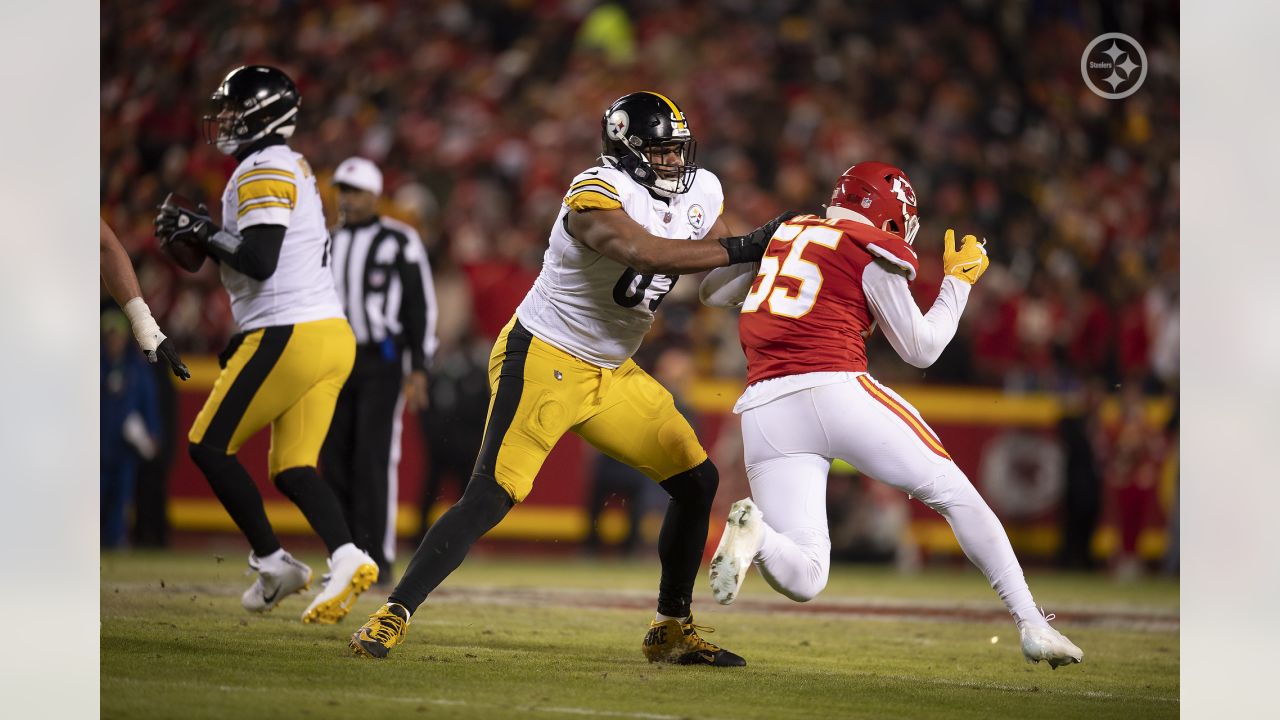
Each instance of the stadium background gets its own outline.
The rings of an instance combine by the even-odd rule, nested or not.
[[[567,181],[598,154],[599,112],[612,98],[634,89],[659,89],[683,105],[699,143],[699,162],[723,178],[730,227],[746,229],[786,208],[817,210],[840,171],[859,158],[883,158],[908,170],[922,202],[920,302],[930,303],[941,280],[941,234],[948,226],[976,230],[992,240],[994,263],[975,293],[955,341],[928,372],[906,366],[879,337],[870,348],[872,372],[914,401],[1006,523],[1019,552],[1049,558],[1062,546],[1064,521],[1097,512],[1101,523],[1091,539],[1098,559],[1117,564],[1125,546],[1152,561],[1177,549],[1165,518],[1176,515],[1178,344],[1178,15],[1176,5],[1047,2],[864,6],[833,2],[498,2],[424,4],[237,2],[211,7],[169,1],[102,4],[102,212],[134,255],[145,297],[196,373],[191,384],[160,387],[168,438],[181,437],[217,373],[212,358],[233,331],[227,299],[210,266],[196,276],[183,275],[158,254],[149,223],[167,190],[216,200],[234,163],[199,139],[203,101],[227,69],[246,62],[277,63],[297,80],[304,103],[293,144],[324,177],[344,158],[356,153],[378,161],[386,176],[385,212],[418,225],[431,253],[441,311],[441,341],[432,400],[452,382],[465,391],[468,373],[535,277],[549,226]],[[731,316],[698,306],[695,278],[686,278],[667,298],[639,359],[651,369],[665,348],[688,349],[692,372],[682,395],[725,476],[722,501],[745,493],[731,404],[741,387],[742,361]],[[586,536],[585,500],[594,466],[589,450],[573,439],[556,451],[528,500],[494,533],[512,540],[578,542]],[[1142,39],[1151,69],[1140,93],[1118,103],[1095,97],[1079,78],[1079,51],[1093,36],[1120,26]],[[167,516],[176,531],[234,531],[182,451],[156,471],[168,481]],[[430,451],[420,427],[438,423],[410,417],[401,472],[403,535],[417,532],[416,504]],[[930,554],[958,553],[945,524],[915,503],[904,535]],[[902,519],[903,499],[852,493],[852,480],[832,482],[832,505],[879,507]],[[262,482],[281,529],[303,530],[303,521]],[[249,445],[247,466],[261,479],[265,440]],[[1078,488],[1084,466],[1096,469],[1097,488]],[[605,516],[606,536],[620,535],[620,515]]]

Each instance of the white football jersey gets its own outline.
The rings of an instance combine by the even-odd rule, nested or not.
[[[723,191],[716,175],[700,168],[689,192],[667,199],[656,197],[622,171],[609,165],[589,169],[574,178],[553,226],[539,276],[515,313],[522,325],[542,340],[596,366],[616,368],[633,355],[652,324],[657,307],[679,276],[640,273],[601,254],[571,236],[565,227],[569,211],[623,209],[634,221],[656,236],[677,239],[700,239],[706,236],[723,211]]]
[[[247,156],[237,167],[226,187],[222,201],[223,229],[240,236],[247,227],[266,224],[286,226],[286,230],[276,272],[264,281],[255,280],[224,264],[220,268],[222,282],[230,296],[233,316],[241,331],[345,316],[335,289],[329,262],[329,236],[314,175],[305,159],[286,145],[280,144],[264,148]]]

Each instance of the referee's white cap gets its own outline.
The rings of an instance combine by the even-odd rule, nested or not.
[[[376,165],[368,159],[353,156],[341,162],[336,169],[332,180],[334,184],[344,185],[369,192],[380,196],[383,186],[382,174]]]

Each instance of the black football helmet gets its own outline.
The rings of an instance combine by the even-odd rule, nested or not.
[[[269,66],[251,65],[239,67],[229,72],[210,98],[210,112],[203,117],[203,131],[206,142],[217,145],[220,151],[229,155],[250,143],[274,133],[288,139],[292,135],[300,102],[299,92],[293,82],[283,71]]]
[[[629,175],[640,184],[663,196],[669,197],[687,192],[692,186],[698,167],[695,163],[696,144],[684,114],[672,100],[656,92],[645,91],[628,94],[614,101],[604,112],[602,119],[602,154],[605,159]],[[673,152],[680,158],[679,163],[663,162],[664,156]]]

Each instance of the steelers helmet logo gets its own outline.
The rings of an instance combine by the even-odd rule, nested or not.
[[[629,116],[627,112],[623,110],[616,110],[609,116],[608,123],[608,133],[610,138],[617,140],[624,140],[628,131],[630,122]]]

